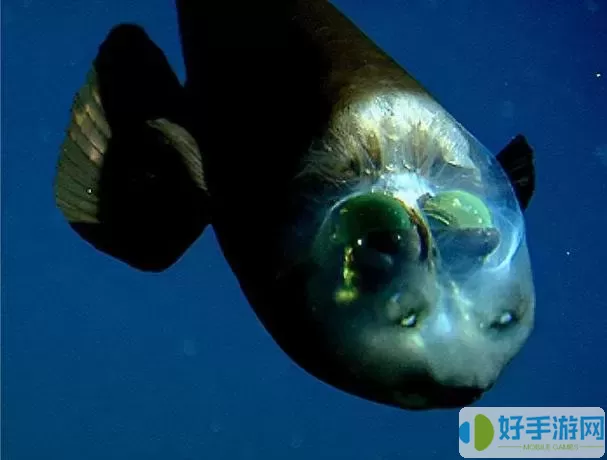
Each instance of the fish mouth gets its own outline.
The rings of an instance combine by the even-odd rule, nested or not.
[[[512,237],[495,262],[491,257],[504,241],[504,221],[496,221],[492,201],[481,193],[473,194],[460,190],[432,190],[430,194],[417,190],[380,185],[349,191],[325,204],[317,213],[298,255],[303,256],[277,277],[285,297],[298,303],[298,331],[283,335],[283,340],[302,367],[331,385],[369,400],[411,410],[455,409],[472,405],[484,395],[491,382],[470,378],[455,378],[466,370],[456,367],[449,373],[434,373],[429,363],[412,363],[424,356],[418,356],[415,348],[420,332],[436,315],[431,315],[453,300],[463,299],[467,313],[478,304],[482,314],[493,315],[493,310],[483,309],[486,291],[477,289],[479,282],[494,281],[490,274],[508,261]],[[369,370],[360,370],[359,352],[368,354]],[[293,324],[293,310],[289,315],[285,313],[284,322]],[[439,334],[431,339],[444,344],[447,339]],[[404,348],[402,357],[393,353],[401,344]],[[502,293],[507,280],[495,288]],[[432,356],[455,365],[444,356]],[[352,366],[359,370],[353,374],[347,370]],[[294,301],[292,293],[301,293]],[[310,344],[311,334],[317,344]],[[350,381],[341,372],[354,378]],[[480,342],[472,347],[485,346]]]
[[[483,397],[487,389],[472,387],[445,386],[437,382],[427,382],[414,384],[407,383],[406,390],[395,393],[395,399],[399,406],[409,409],[416,410],[439,409],[449,409],[462,408],[473,404]]]

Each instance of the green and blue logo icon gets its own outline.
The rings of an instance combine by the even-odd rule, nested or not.
[[[473,444],[475,449],[478,451],[483,451],[487,449],[493,440],[495,432],[493,425],[490,419],[484,415],[480,413],[474,416],[473,422],[466,421],[460,424],[459,433],[460,441],[466,444],[470,443],[471,439],[471,430],[474,430],[474,440]]]
[[[463,458],[602,458],[605,453],[605,411],[599,407],[466,407],[459,411],[459,452]]]

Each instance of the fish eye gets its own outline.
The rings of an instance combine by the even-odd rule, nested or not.
[[[391,278],[396,265],[394,255],[394,248],[389,239],[381,239],[372,240],[372,243],[364,242],[353,251],[352,258],[349,265],[356,277],[358,286],[368,291],[374,291],[384,286]]]
[[[326,252],[322,249],[326,242],[342,251],[342,276],[344,285],[348,286],[346,290],[354,292],[359,289],[369,292],[377,292],[393,279],[395,270],[399,267],[399,259],[406,249],[407,235],[414,227],[407,211],[401,202],[390,195],[374,192],[350,197],[331,212],[328,220],[329,232],[319,231],[319,254],[322,258]]]
[[[360,241],[365,248],[382,253],[392,255],[398,254],[402,247],[403,243],[403,237],[399,232],[391,231],[374,231],[367,234],[365,238]]]

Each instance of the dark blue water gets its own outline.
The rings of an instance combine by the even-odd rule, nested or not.
[[[4,0],[2,7],[2,456],[6,460],[239,459],[457,459],[457,410],[417,414],[377,405],[340,393],[305,374],[280,351],[254,317],[209,230],[174,268],[160,275],[141,274],[95,251],[70,230],[54,205],[52,185],[55,164],[74,92],[80,87],[101,40],[115,22],[133,21],[142,24],[183,77],[175,11],[170,0],[61,2]],[[537,327],[532,338],[493,390],[482,401],[482,405],[606,406],[607,282],[607,4],[603,0],[515,1],[445,0],[339,0],[338,5],[415,76],[487,147],[497,152],[516,132],[524,132],[537,150],[538,188],[527,215],[529,241],[537,285]]]

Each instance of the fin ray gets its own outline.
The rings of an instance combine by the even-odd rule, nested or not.
[[[209,223],[208,195],[204,178],[202,158],[196,142],[183,126],[186,117],[183,90],[162,52],[154,45],[141,28],[131,25],[120,25],[113,29],[103,43],[82,87],[76,93],[72,104],[70,121],[61,148],[54,185],[56,203],[71,226],[81,237],[98,249],[139,269],[147,271],[161,271],[172,265],[198,237]]]

